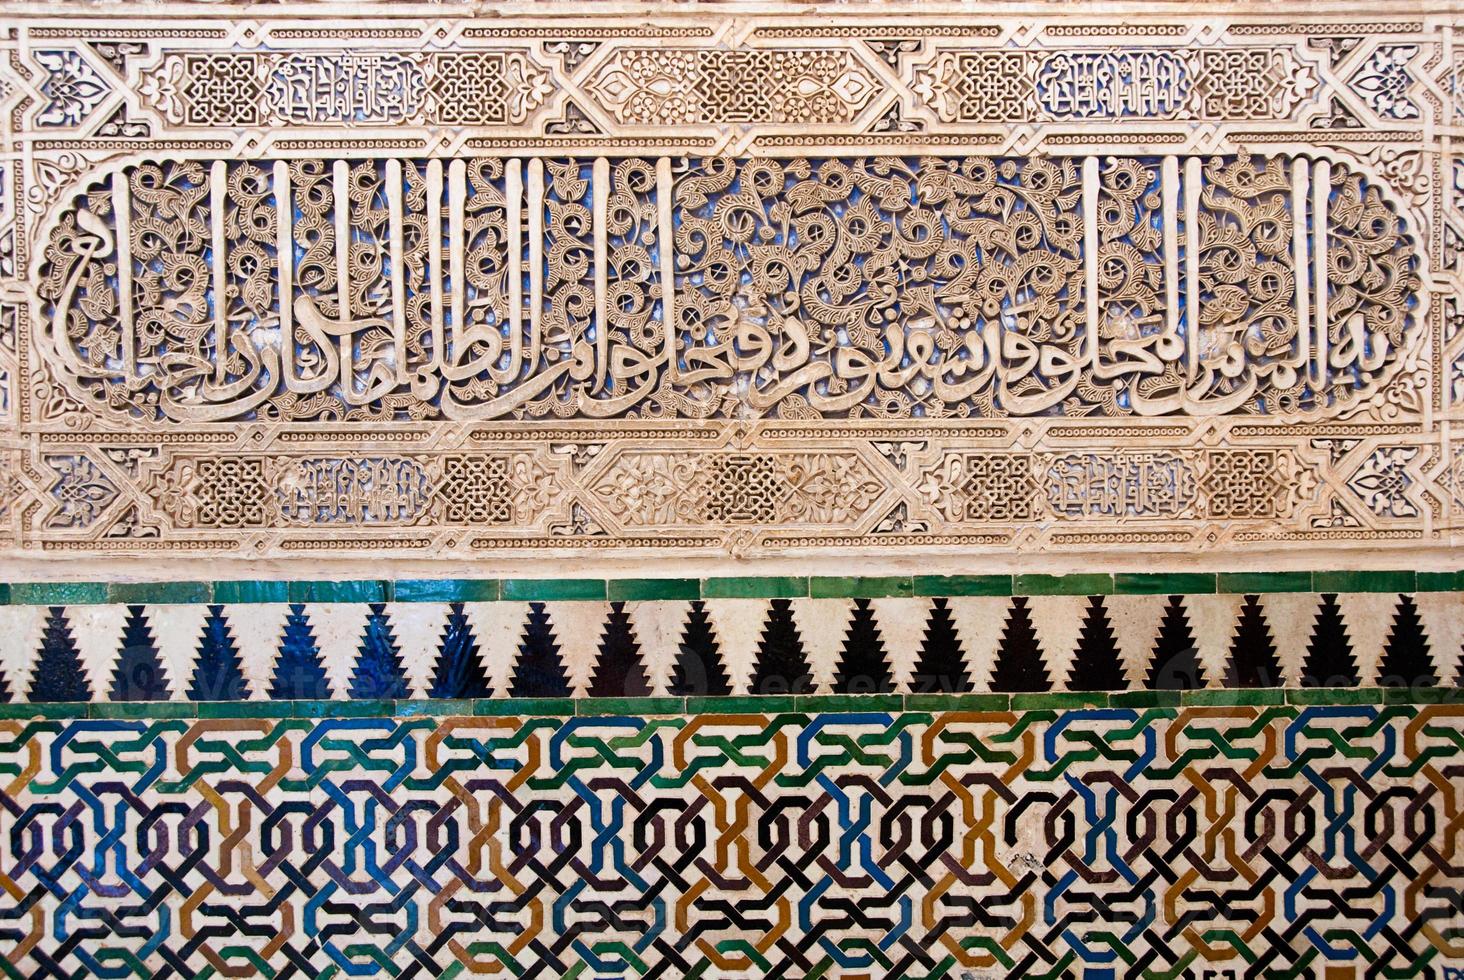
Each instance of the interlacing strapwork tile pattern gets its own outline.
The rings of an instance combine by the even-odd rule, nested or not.
[[[1365,21],[1291,4],[1087,17],[851,6],[823,19],[800,8],[595,10],[555,3],[552,19],[375,4],[371,22],[342,24],[306,1],[244,12],[226,3],[185,6],[186,17],[140,2],[81,30],[60,3],[55,14],[18,7],[0,56],[0,550],[23,556],[538,558],[551,554],[705,558],[813,554],[1217,553],[1251,562],[1288,546],[1449,552],[1464,529],[1464,333],[1458,308],[1464,191],[1452,130],[1463,117],[1456,20],[1404,1]]]
[[[1,963],[10,976],[647,976],[1034,977],[1451,976],[1463,961],[1459,706],[1362,706],[1009,712],[564,718],[453,718],[0,722],[0,880],[9,898],[0,913]]]

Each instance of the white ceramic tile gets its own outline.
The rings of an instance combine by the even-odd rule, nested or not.
[[[224,614],[230,627],[239,656],[241,671],[249,687],[249,700],[267,700],[285,621],[290,607],[283,603],[229,604],[224,607]]]
[[[968,671],[976,691],[989,691],[991,676],[1006,614],[1011,605],[1011,599],[1006,597],[964,596],[950,598],[948,602],[964,653]]]
[[[607,602],[565,600],[544,603],[569,678],[574,696],[584,696],[590,682],[598,656],[600,640],[611,609]]]
[[[204,624],[208,614],[208,606],[197,603],[148,605],[147,609],[160,659],[166,674],[172,700],[187,700],[187,693],[191,683]]]
[[[412,697],[425,698],[430,688],[443,632],[449,612],[449,604],[434,602],[402,602],[386,604],[386,611],[390,618]]]
[[[847,634],[853,603],[853,599],[797,598],[791,601],[792,612],[807,659],[813,683],[813,691],[825,694],[831,690]]]
[[[884,644],[893,682],[897,691],[906,689],[917,664],[925,637],[925,629],[930,616],[931,600],[927,598],[884,597],[871,599],[871,605]]]
[[[706,599],[704,604],[718,641],[719,648],[729,679],[733,695],[745,695],[755,668],[757,653],[770,606],[768,599]]]
[[[1130,687],[1138,690],[1145,686],[1152,661],[1153,652],[1168,599],[1167,595],[1112,595],[1104,598],[1110,622]]]

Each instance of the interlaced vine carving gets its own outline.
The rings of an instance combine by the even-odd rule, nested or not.
[[[1271,413],[1325,408],[1375,389],[1412,338],[1416,259],[1404,221],[1375,184],[1345,168],[1294,157],[1137,158],[879,158],[772,161],[696,160],[673,173],[671,160],[328,161],[136,164],[99,181],[54,224],[41,268],[42,336],[79,396],[143,420],[205,422],[235,419],[329,420],[773,416],[787,419]],[[1308,247],[1325,251],[1325,284],[1305,260]],[[1330,187],[1324,213],[1313,213],[1312,185]]]

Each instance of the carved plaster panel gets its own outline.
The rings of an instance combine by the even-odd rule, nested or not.
[[[1453,150],[1461,111],[1456,23],[1401,2],[1372,23],[1341,12],[1162,7],[1121,18],[853,5],[818,19],[774,6],[757,14],[624,5],[483,17],[392,3],[346,21],[310,4],[251,7],[96,6],[84,21],[17,8],[0,38],[0,547],[13,556],[465,557],[895,557],[1167,554],[1244,564],[1290,546],[1348,554],[1355,563],[1380,546],[1447,554],[1464,528],[1459,429],[1464,426],[1463,165]]]

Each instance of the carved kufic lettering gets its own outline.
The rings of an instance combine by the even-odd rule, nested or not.
[[[552,88],[549,73],[523,50],[424,52],[400,53],[362,49],[290,52],[268,51],[224,53],[170,52],[142,75],[141,100],[172,125],[186,127],[275,125],[286,126],[333,127],[371,124],[426,124],[473,125],[519,123],[543,103]]]
[[[1191,119],[1262,120],[1285,119],[1294,113],[1317,83],[1313,68],[1298,61],[1293,49],[1269,47],[1245,47],[1217,50],[1158,47],[1134,50],[1075,48],[1052,51],[939,51],[933,59],[915,69],[913,91],[946,122],[1026,122],[1036,120],[1144,120]]]
[[[322,420],[675,417],[887,418],[1327,412],[1377,388],[1416,335],[1417,259],[1403,218],[1375,184],[1340,164],[1279,157],[1008,159],[970,158],[688,161],[599,158],[142,163],[109,172],[57,219],[40,265],[40,342],[78,398],[139,421]]]
[[[290,460],[281,467],[274,482],[281,516],[285,522],[308,525],[334,524],[357,525],[410,523],[423,513],[430,498],[430,479],[424,468],[413,460],[387,457],[358,459],[320,458]]]
[[[1062,517],[1115,519],[1136,518],[1175,518],[1187,516],[1196,497],[1195,475],[1192,462],[1174,453],[1154,451],[1120,451],[1109,454],[1069,454],[1051,459],[1046,465],[1046,492],[1048,505],[1054,514]]]

